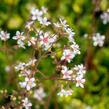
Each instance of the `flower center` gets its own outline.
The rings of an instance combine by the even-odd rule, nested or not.
[[[43,39],[44,43],[47,43],[48,41],[48,36]]]
[[[7,36],[4,34],[1,36],[5,38]]]
[[[39,16],[39,14],[37,13],[35,15],[37,19]]]
[[[66,72],[63,74],[66,76],[70,75]]]
[[[64,57],[67,59],[72,55],[69,54]]]
[[[81,80],[76,81],[79,83],[81,83]]]

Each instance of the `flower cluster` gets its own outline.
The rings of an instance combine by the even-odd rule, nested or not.
[[[83,65],[83,64],[79,65],[75,65],[74,69],[76,73],[77,74],[73,77],[76,79],[76,87],[80,86],[80,87],[84,88],[84,83],[85,81],[84,76],[86,72],[86,70],[84,66]]]
[[[100,15],[102,16],[100,16],[103,21],[103,24],[107,24],[109,21],[109,9],[102,14]]]
[[[32,59],[34,60],[30,60],[28,63],[24,63],[20,62],[19,65],[15,66],[15,68],[17,71],[21,71],[20,72],[19,76],[25,76],[25,81],[23,82],[18,83],[20,84],[21,88],[26,88],[28,92],[31,88],[32,88],[36,86],[35,80],[34,76],[33,78],[32,76],[34,72],[33,72],[28,68],[32,65],[34,65],[37,60],[36,59]]]
[[[99,45],[98,46],[102,47],[104,43],[105,37],[104,35],[100,35],[100,33],[97,33],[96,36],[93,36],[93,41],[94,41],[93,45],[95,46]]]

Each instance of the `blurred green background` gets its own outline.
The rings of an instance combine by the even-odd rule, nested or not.
[[[96,0],[0,0],[0,30],[8,31],[11,35],[11,37],[16,34],[16,30],[18,30],[22,31],[22,29],[29,15],[30,8],[34,6],[35,7],[40,9],[42,5],[43,6],[47,8],[48,8],[49,17],[54,21],[56,21],[60,16],[64,16],[71,28],[75,30],[76,34],[75,38],[81,49],[81,55],[75,57],[74,61],[69,65],[72,66],[76,64],[84,63],[84,59],[88,45],[88,39],[83,37],[85,33],[90,34],[91,32],[91,26],[92,14],[94,6],[94,2],[96,2]],[[102,22],[100,18],[101,13],[109,8],[109,0],[100,0],[100,2],[98,6],[98,10],[96,11],[95,18],[95,24],[98,24],[95,28],[95,32],[100,32],[100,33],[105,35],[106,36],[106,40],[103,48],[96,47],[95,50],[93,46],[91,48],[90,58],[89,65],[89,69],[87,70],[85,89],[77,88],[74,85],[70,87],[74,90],[74,91],[73,95],[69,97],[65,98],[57,97],[57,105],[56,103],[57,108],[68,109],[109,109],[109,23],[105,25]],[[5,67],[8,65],[7,62],[5,55],[4,57],[4,53],[1,49],[0,52],[0,90],[7,88],[11,92],[13,89],[16,90],[16,87],[14,83],[10,83],[9,87],[7,87],[7,81],[9,74],[5,71]],[[50,71],[53,71],[54,66],[51,66],[52,60],[48,58],[47,58],[43,60],[42,60],[39,67],[44,73],[48,72],[48,75],[52,75]],[[29,51],[29,49],[24,51],[23,49],[19,49],[16,54],[14,58],[16,62],[16,60],[21,61],[25,61],[29,59],[27,58],[31,58],[31,54]],[[50,104],[50,109],[54,109],[55,108],[54,103],[52,98]],[[9,47],[15,43],[9,39],[8,47]],[[6,101],[0,101],[0,105],[4,105]],[[49,86],[49,85],[48,81],[44,83]],[[0,40],[0,47],[2,46],[2,42]],[[9,55],[11,60],[12,56],[13,55]],[[49,94],[49,89],[46,89],[48,92]],[[17,76],[17,73],[15,73],[15,76]],[[48,62],[46,65],[44,63]],[[35,107],[32,108],[35,109]],[[43,109],[43,107],[40,108]],[[42,67],[44,66],[45,68]]]

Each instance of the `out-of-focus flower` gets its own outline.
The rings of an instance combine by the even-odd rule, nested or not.
[[[32,105],[31,101],[30,103],[27,97],[26,98],[22,100],[23,104],[23,106],[27,109],[29,109]]]
[[[25,66],[30,66],[30,65],[34,66],[34,65],[37,60],[38,59],[34,59],[30,60],[27,64],[26,62]]]
[[[66,20],[62,20],[61,18],[59,19],[61,24],[64,28],[68,26],[66,23],[68,22]]]
[[[30,29],[31,25],[35,22],[31,21],[29,22],[27,22],[26,26],[25,24],[25,28],[26,28]]]
[[[15,68],[17,71],[25,69],[24,68],[25,63],[20,62],[19,65],[15,66]]]
[[[0,36],[1,40],[5,40],[10,38],[10,34],[3,31],[0,31]]]
[[[61,27],[59,23],[57,22],[58,23],[53,23],[55,27],[59,27],[57,28]]]
[[[66,91],[63,89],[56,95],[62,96],[60,97],[64,96]]]
[[[102,14],[100,15],[102,16],[100,16],[103,22],[103,24],[107,24],[109,21],[109,9]]]
[[[39,89],[34,91],[34,99],[35,97],[38,101],[42,101],[42,100],[46,95],[44,92],[43,88],[39,88]]]
[[[28,46],[31,46],[32,44],[35,45],[36,43],[36,41],[37,39],[33,37],[29,40],[31,41],[28,41]]]
[[[71,74],[73,73],[72,70],[67,70],[69,69],[65,66],[62,66],[63,69],[61,71],[63,75],[63,79],[71,79]]]
[[[46,9],[43,5],[41,8],[43,13],[47,13],[47,7]]]
[[[5,69],[6,72],[9,72],[10,70],[10,66],[6,66]]]
[[[73,91],[74,90],[68,90],[65,92],[65,96],[68,97],[70,95],[72,95]]]
[[[70,94],[71,96],[73,92],[73,90],[66,90],[62,89],[57,95],[61,96],[61,97],[65,95],[67,98]]]
[[[100,33],[97,33],[96,36],[93,36],[93,41],[94,41],[93,45],[95,46],[100,45],[98,46],[102,47],[104,43],[105,37],[104,35],[100,35]]]

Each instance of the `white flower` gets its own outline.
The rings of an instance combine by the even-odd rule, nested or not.
[[[68,36],[74,36],[75,35],[75,31],[74,33],[73,30],[70,28],[65,28],[66,32],[70,35]]]
[[[10,67],[11,66],[6,66],[5,69],[6,72],[9,72],[11,70]]]
[[[103,21],[103,24],[107,24],[109,21],[109,9],[100,16]]]
[[[25,48],[23,49],[27,48],[24,46],[25,44],[23,41],[19,40],[18,39],[17,43],[19,46],[20,47]]]
[[[24,70],[20,72],[22,73],[18,76],[25,76],[30,75],[31,71],[29,70],[24,69]]]
[[[85,66],[84,68],[83,64],[79,65],[75,65],[74,70],[78,71],[77,74],[82,75],[86,73]]]
[[[41,8],[43,13],[46,13],[47,11],[47,7],[46,9],[43,5]]]
[[[27,64],[26,62],[25,66],[29,66],[32,65],[33,66],[37,60],[38,59],[34,59],[30,60]]]
[[[69,25],[66,24],[66,20],[62,20],[60,17],[60,20],[59,18],[60,22],[63,27],[67,27]]]
[[[26,88],[28,91],[32,88],[36,86],[35,82],[34,84],[35,78],[30,78],[26,77],[25,80],[25,82],[21,82],[19,83],[21,87],[22,88]]]
[[[33,37],[29,40],[31,41],[28,41],[28,46],[31,46],[32,44],[35,45],[36,43],[36,41],[37,39]]]
[[[31,8],[32,20],[37,20],[35,19],[39,20],[41,17],[43,13],[42,12],[42,11],[37,10],[39,9]]]
[[[61,60],[67,60],[70,64],[71,60],[75,57],[75,54],[69,49],[65,49],[63,52],[63,57],[62,55]]]
[[[5,40],[10,38],[10,34],[3,31],[0,31],[0,36],[1,40]]]
[[[76,87],[80,86],[80,87],[84,88],[84,85],[83,85],[85,81],[85,79],[83,79],[83,76],[80,76],[76,77]]]
[[[73,48],[74,55],[75,54],[80,54],[79,47],[74,41],[73,44],[72,43],[71,48]]]
[[[24,67],[25,63],[20,62],[19,65],[15,66],[15,68],[17,71],[22,70],[24,70]]]
[[[46,50],[51,47],[52,43],[55,41],[57,36],[55,35],[51,35],[51,36],[47,33],[45,33],[43,37],[41,34],[40,39],[41,39],[40,44],[41,45],[45,46],[45,50]]]
[[[88,36],[88,34],[86,32],[84,35],[84,38],[87,38]]]
[[[61,27],[59,23],[57,22],[58,23],[53,23],[55,27],[59,27],[57,28]]]
[[[31,21],[29,23],[28,21],[25,27],[26,28],[30,29],[30,26],[35,22]]]
[[[27,109],[29,109],[32,105],[29,101],[27,97],[26,98],[22,100],[23,104],[23,106]]]
[[[100,45],[98,46],[102,47],[104,43],[105,37],[104,35],[100,35],[100,33],[97,33],[96,36],[93,36],[93,41],[94,41],[93,45],[95,46]]]
[[[45,91],[41,88],[39,88],[39,89],[34,91],[34,99],[35,97],[38,101],[42,101],[42,99],[47,95],[43,92]]]
[[[65,96],[68,97],[70,95],[72,95],[73,91],[74,90],[68,90],[65,92]]]
[[[61,71],[64,76],[63,77],[63,79],[71,79],[71,74],[73,73],[72,70],[67,70],[69,69],[65,66],[61,66],[63,67],[63,71],[62,69]]]
[[[64,96],[66,92],[63,88],[57,95],[61,96],[62,98],[63,94]]]
[[[20,33],[19,31],[16,31],[16,36],[12,36],[14,37],[12,39],[16,40],[20,40],[21,41],[25,40],[25,37],[23,36],[23,32]]]
[[[61,96],[61,97],[65,95],[67,98],[70,94],[71,96],[73,92],[73,90],[66,90],[62,89],[57,95]]]
[[[40,23],[40,24],[45,25],[47,26],[51,24],[52,23],[48,22],[46,17],[39,19]]]

